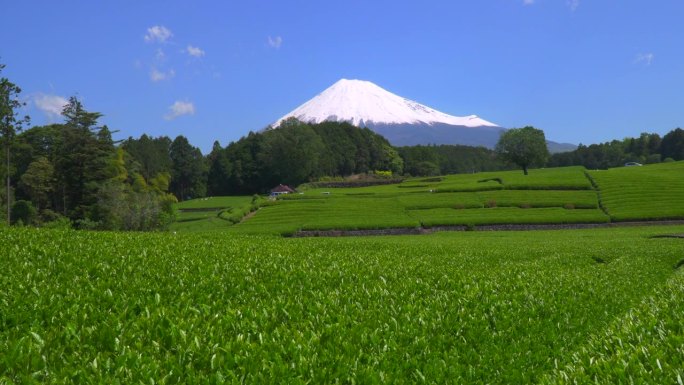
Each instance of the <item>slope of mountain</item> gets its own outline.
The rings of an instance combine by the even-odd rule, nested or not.
[[[310,123],[319,123],[325,121],[345,121],[360,127],[367,127],[387,138],[390,143],[396,146],[405,146],[423,144],[458,144],[494,148],[500,135],[505,129],[476,115],[460,117],[444,113],[419,103],[394,94],[368,81],[341,79],[318,95],[276,121],[271,127],[277,128],[284,119],[293,118]]]

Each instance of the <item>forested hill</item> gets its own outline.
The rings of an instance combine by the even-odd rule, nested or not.
[[[280,128],[268,130],[261,133],[252,133],[222,149],[217,142],[208,157],[209,169],[207,191],[209,195],[224,195],[262,193],[279,184],[296,185],[326,176],[341,176],[380,170],[402,173],[403,169],[403,162],[397,151],[381,136],[368,129],[361,129],[347,123],[327,122],[309,125],[295,120],[288,120]]]

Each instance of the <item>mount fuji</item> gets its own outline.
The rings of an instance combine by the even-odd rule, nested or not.
[[[359,127],[367,127],[388,139],[391,144],[398,146],[425,144],[459,144],[477,146],[494,147],[504,129],[498,125],[482,119],[475,115],[460,117],[444,113],[419,103],[394,94],[369,81],[341,79],[318,95],[276,121],[271,127],[277,128],[283,120],[293,117],[306,123],[320,123],[324,121],[346,122]]]
[[[435,144],[455,144],[493,148],[505,128],[474,115],[460,117],[447,114],[390,92],[369,81],[341,79],[318,95],[276,121],[270,128],[277,128],[285,119],[294,118],[307,123],[320,123],[324,121],[346,122],[359,127],[366,127],[385,137],[393,146],[405,146]],[[551,152],[556,143],[550,142]]]

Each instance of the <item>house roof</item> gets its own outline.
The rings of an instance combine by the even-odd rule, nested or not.
[[[295,192],[295,190],[286,185],[280,184],[279,185],[272,189],[271,192],[284,192],[291,193]]]

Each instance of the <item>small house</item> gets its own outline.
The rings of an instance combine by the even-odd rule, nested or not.
[[[271,188],[270,196],[272,197],[276,197],[280,195],[293,193],[296,191],[287,185],[279,184],[279,185],[272,189]]]

